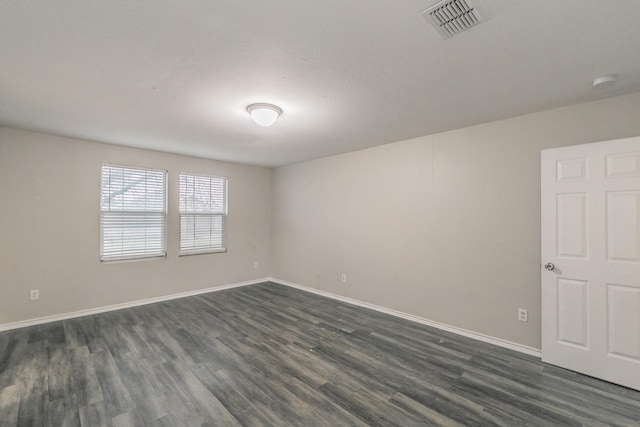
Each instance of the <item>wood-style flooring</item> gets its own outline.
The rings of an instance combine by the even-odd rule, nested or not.
[[[488,426],[492,425],[519,426],[640,425],[640,393],[544,364],[536,358],[273,283],[267,283],[0,333],[0,426],[378,426]]]

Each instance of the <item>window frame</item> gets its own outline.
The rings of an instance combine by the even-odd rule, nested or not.
[[[229,186],[229,178],[226,176],[181,171],[178,177],[178,214],[179,218],[178,225],[179,230],[178,235],[178,253],[179,257],[197,255],[220,253],[226,253],[228,250],[227,238],[228,232],[228,218],[229,202],[228,198]],[[223,204],[223,213],[211,212],[182,211],[182,180],[183,176],[188,177],[214,179],[221,179],[224,181]],[[222,247],[208,247],[197,249],[183,249],[183,216],[200,216],[212,218],[220,216],[222,219],[221,236],[220,238]]]
[[[145,167],[111,163],[102,163],[100,169],[100,185],[99,208],[100,220],[99,218],[100,238],[99,257],[100,261],[105,263],[124,262],[155,259],[167,257],[167,230],[168,208],[168,189],[169,183],[168,170]],[[162,173],[163,178],[162,199],[162,211],[130,210],[103,210],[103,180],[105,167],[117,169],[138,171]],[[110,214],[119,214],[136,216],[139,215],[158,215],[162,219],[161,236],[161,251],[144,253],[147,251],[137,253],[122,255],[115,255],[105,254],[105,234],[104,217]]]

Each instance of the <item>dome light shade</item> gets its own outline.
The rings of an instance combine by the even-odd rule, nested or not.
[[[608,88],[612,86],[616,83],[616,79],[617,80],[615,75],[604,75],[594,79],[593,84],[593,88],[601,89],[604,88]]]
[[[257,104],[252,104],[247,107],[247,110],[256,124],[267,127],[273,125],[277,119],[282,113],[282,109],[277,106],[272,104],[262,103],[255,103]]]

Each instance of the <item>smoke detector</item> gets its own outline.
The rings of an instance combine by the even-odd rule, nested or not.
[[[488,19],[486,13],[480,8],[469,0],[443,0],[430,7],[421,13],[422,17],[433,26],[443,39],[447,39],[471,28]]]

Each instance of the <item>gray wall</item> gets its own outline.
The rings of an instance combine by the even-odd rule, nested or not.
[[[110,305],[256,279],[268,276],[270,271],[271,169],[214,161],[0,128],[0,324]],[[104,263],[99,262],[99,205],[100,167],[103,162],[164,169],[169,171],[167,240],[168,254],[166,258],[132,262]],[[178,257],[178,222],[177,185],[178,173],[184,172],[229,176],[228,253]],[[30,289],[40,289],[40,300],[32,302],[28,299]],[[260,269],[253,269],[254,260],[260,263]]]
[[[640,93],[519,117],[275,169],[273,174],[272,251],[274,277],[385,307],[534,348],[540,348],[540,186],[539,159],[540,149],[640,135]],[[517,308],[529,309],[529,323],[517,322]],[[340,282],[341,273],[347,274],[347,284]]]
[[[540,276],[539,151],[546,148],[640,135],[640,93],[628,95],[481,125],[272,170],[0,128],[0,324],[122,303],[272,276],[539,349],[540,345]],[[169,173],[168,258],[116,263],[99,263],[99,171],[102,162],[166,169]],[[178,258],[177,174],[182,171],[229,176],[229,253]],[[518,307],[528,308],[531,321],[522,324],[515,319]],[[29,302],[28,289],[40,289],[40,301]],[[342,272],[349,276],[346,285],[339,282]],[[253,269],[253,261],[260,261],[260,269]]]

